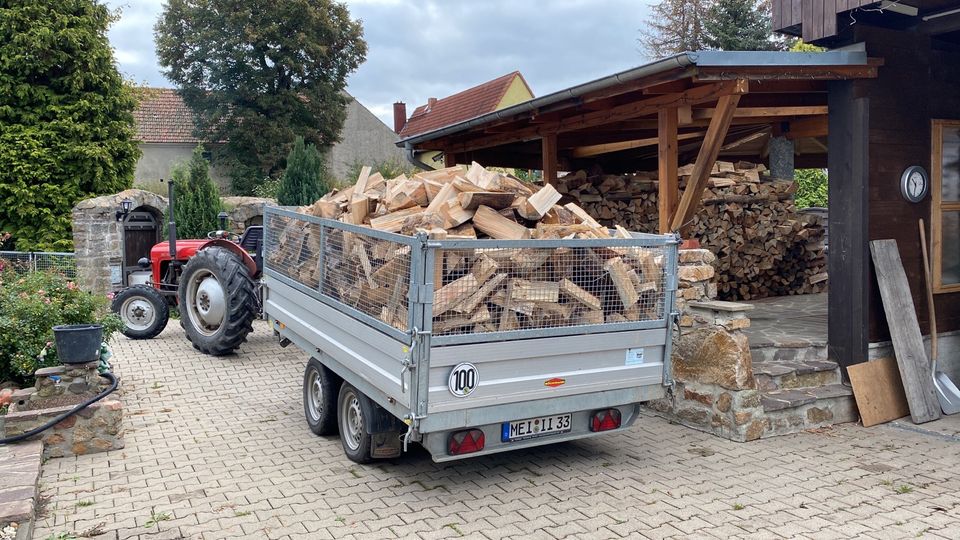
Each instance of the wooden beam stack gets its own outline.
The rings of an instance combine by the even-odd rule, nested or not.
[[[433,314],[435,334],[456,334],[660,319],[664,294],[663,257],[661,248],[618,247],[552,248],[442,249],[435,251]],[[623,227],[611,232],[575,203],[559,204],[562,196],[552,185],[526,184],[511,176],[473,163],[469,168],[454,167],[386,180],[366,167],[355,185],[328,194],[299,212],[404,235],[424,233],[433,239],[593,239],[630,238]],[[328,227],[321,247],[319,225],[282,216],[274,228],[277,240],[266,253],[271,266],[300,282],[384,322],[405,330],[410,276],[410,246]]]
[[[793,200],[796,187],[793,182],[774,179],[765,174],[765,166],[744,162],[735,163],[718,161],[711,172],[703,197],[703,204],[697,211],[690,227],[692,237],[717,255],[716,266],[719,298],[727,300],[746,300],[774,296],[822,292],[828,286],[822,217],[797,213]],[[632,231],[657,233],[658,221],[658,180],[656,172],[642,172],[626,176],[600,175],[589,177],[582,171],[559,178],[557,187],[564,201],[573,201],[603,226],[621,225]],[[684,188],[693,171],[693,165],[685,165],[678,169],[680,189]]]

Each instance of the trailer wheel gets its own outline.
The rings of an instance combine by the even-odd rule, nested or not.
[[[371,451],[372,436],[367,432],[366,419],[363,413],[364,408],[371,410],[369,403],[362,403],[369,399],[348,383],[344,382],[339,393],[337,412],[339,420],[340,437],[345,454],[350,460],[360,464],[372,462]]]
[[[310,358],[305,369],[303,384],[303,399],[306,421],[311,431],[317,435],[331,435],[337,433],[337,417],[336,413],[338,377],[315,358]]]
[[[145,285],[135,285],[119,291],[114,297],[111,306],[111,310],[118,315],[123,323],[122,334],[132,339],[150,339],[160,334],[167,324],[169,317],[169,308],[163,295],[153,287]]]
[[[182,312],[180,320],[187,337],[196,349],[206,354],[217,356],[230,354],[241,345],[252,330],[252,321],[258,315],[253,280],[240,258],[228,249],[214,246],[199,250],[185,265],[179,284],[179,302]]]

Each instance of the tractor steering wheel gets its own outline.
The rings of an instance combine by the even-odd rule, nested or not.
[[[207,234],[207,239],[225,239],[235,243],[238,243],[240,239],[239,235],[229,231],[221,230],[215,230],[217,231],[212,231]]]

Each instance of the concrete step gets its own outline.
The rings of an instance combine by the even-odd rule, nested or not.
[[[754,359],[752,366],[754,377],[761,392],[769,392],[780,390],[823,386],[841,383],[841,376],[839,368],[835,362],[828,360],[758,360]]]
[[[851,388],[841,384],[827,384],[821,386],[784,389],[762,392],[761,397],[761,404],[768,422],[762,437],[800,432],[808,429],[828,426],[836,424],[857,421],[859,417]]]

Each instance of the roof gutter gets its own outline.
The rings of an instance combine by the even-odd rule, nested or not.
[[[535,112],[544,107],[570,99],[575,99],[584,95],[638,79],[668,71],[672,69],[689,67],[696,63],[696,55],[692,53],[682,53],[634,68],[541,97],[530,100],[459,123],[421,134],[399,141],[397,145],[403,144],[406,149],[413,145],[438,138],[496,120],[503,120],[518,114]]]
[[[404,147],[406,160],[415,167],[426,171],[430,171],[435,170],[431,167],[430,167],[416,158],[415,154],[415,150],[413,144],[409,142],[405,142]]]

